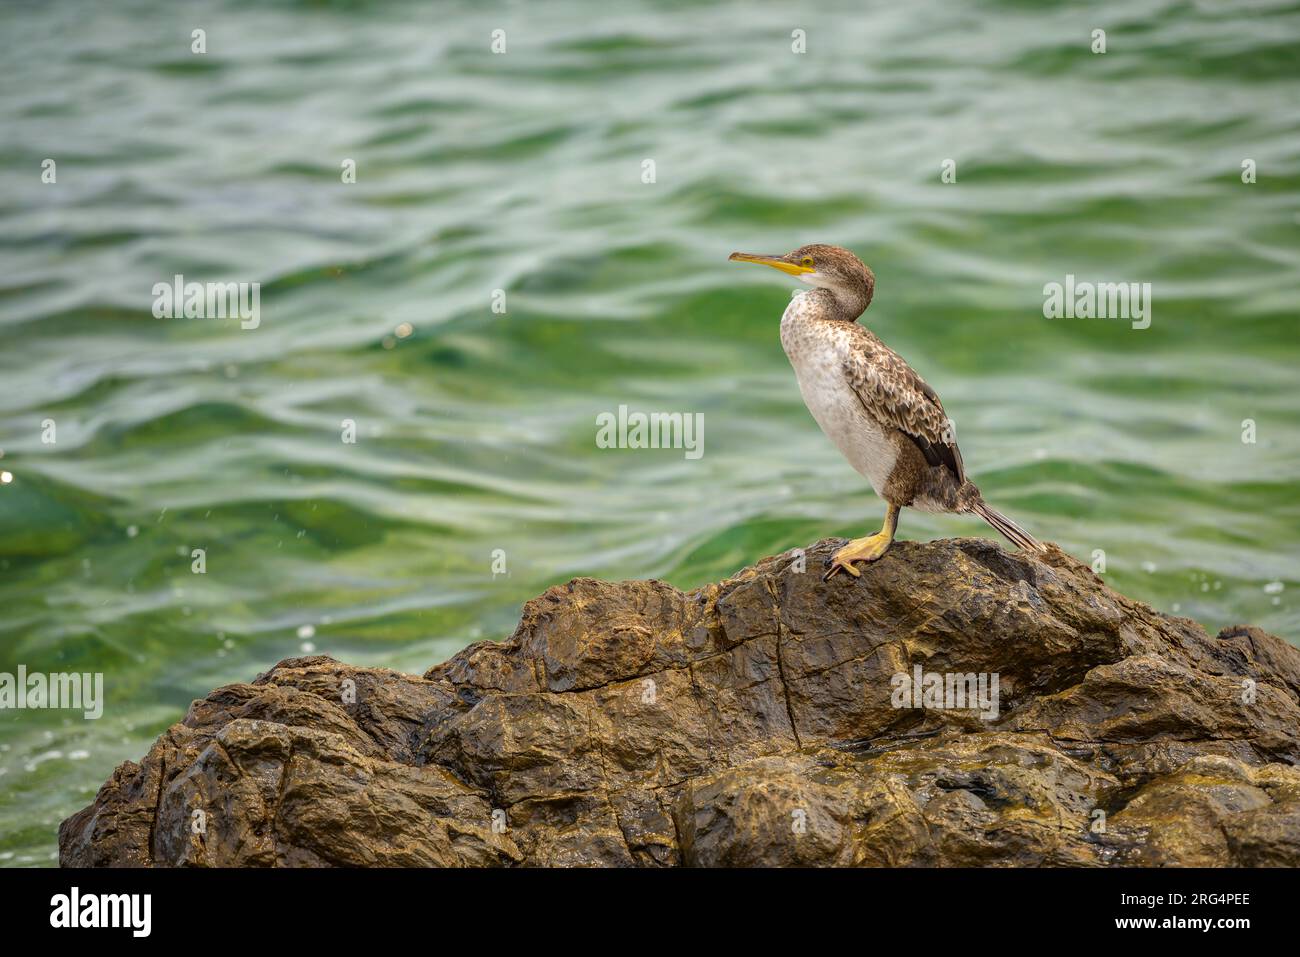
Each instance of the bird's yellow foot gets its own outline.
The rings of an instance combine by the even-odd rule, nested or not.
[[[854,567],[854,562],[870,563],[882,557],[893,542],[892,536],[882,531],[863,538],[852,540],[832,556],[829,569],[823,577],[823,581],[828,580],[842,569],[854,577],[860,577],[861,572]]]

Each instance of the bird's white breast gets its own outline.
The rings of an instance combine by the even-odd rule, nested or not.
[[[847,329],[842,329],[836,321],[817,318],[804,301],[806,293],[793,298],[783,316],[781,326],[782,345],[794,369],[803,400],[815,420],[856,471],[868,479],[877,493],[881,494],[892,471],[897,453],[878,423],[866,413],[845,372],[845,364],[853,342]]]

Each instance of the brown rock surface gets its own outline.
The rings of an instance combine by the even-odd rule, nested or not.
[[[472,645],[421,677],[350,666],[322,656],[288,659],[252,682],[216,689],[159,739],[140,764],[121,765],[90,806],[63,822],[59,836],[63,865],[361,866],[494,865],[1300,865],[1300,650],[1252,627],[1227,628],[1215,639],[1190,620],[1166,616],[1111,591],[1086,567],[1054,548],[1038,559],[1009,553],[987,540],[901,542],[859,578],[821,582],[821,566],[839,542],[769,558],[723,582],[685,593],[661,582],[574,580],[529,602],[510,641]],[[894,678],[919,666],[928,674],[997,674],[1000,701],[995,719],[971,709],[894,707]]]

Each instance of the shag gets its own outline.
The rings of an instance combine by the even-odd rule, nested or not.
[[[866,478],[888,507],[881,531],[849,542],[832,556],[825,580],[842,570],[857,578],[861,573],[854,563],[871,563],[885,554],[893,541],[902,507],[910,507],[930,513],[975,513],[1019,548],[1038,552],[1043,546],[1015,523],[985,503],[978,488],[967,477],[953,427],[935,391],[910,366],[858,320],[873,300],[875,275],[856,255],[838,246],[813,243],[785,255],[732,254],[729,260],[767,265],[814,287],[795,296],[782,315],[780,341],[793,367],[803,400],[815,420],[856,471]]]

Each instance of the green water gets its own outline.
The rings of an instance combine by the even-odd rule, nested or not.
[[[0,7],[0,465],[13,479],[0,487],[0,671],[103,671],[108,702],[98,722],[57,711],[0,711],[0,866],[51,863],[58,820],[87,802],[118,761],[138,758],[194,697],[306,650],[418,672],[476,639],[509,635],[523,600],[571,576],[658,577],[692,588],[787,547],[876,528],[882,507],[809,419],[776,335],[791,284],[773,271],[727,263],[731,250],[784,251],[813,240],[851,246],[879,277],[868,323],[931,382],[956,421],[968,469],[994,504],[1087,562],[1104,550],[1107,580],[1123,592],[1217,628],[1243,620],[1300,639],[1296,304],[1300,285],[1300,5],[1128,1],[1047,9],[1031,3],[548,3],[28,3]],[[1152,283],[1152,322],[1043,318],[1043,286],[1066,277]],[[152,286],[180,272],[187,280],[261,282],[260,321],[154,318]],[[619,409],[704,414],[704,453],[597,448],[596,416]],[[907,513],[902,537],[991,534],[974,520]],[[190,53],[193,29],[206,29],[207,54]],[[1108,30],[1105,55],[1089,50],[1095,28]],[[41,183],[42,159],[55,159],[57,182]],[[1256,160],[1258,182],[1241,182],[1242,160]],[[356,183],[340,182],[343,160],[356,160]],[[206,574],[191,572],[194,548],[206,550]],[[807,53],[791,52],[794,29],[806,31]],[[505,29],[506,53],[488,49],[496,28]],[[939,180],[946,159],[956,161],[957,182]]]

